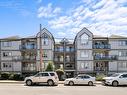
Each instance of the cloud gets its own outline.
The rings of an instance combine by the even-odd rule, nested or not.
[[[93,34],[96,34],[105,36],[109,35],[108,36],[112,34],[116,34],[121,35],[126,34],[127,36],[126,30],[127,32],[127,20],[126,22],[127,16],[127,6],[125,6],[125,3],[127,3],[127,0],[100,0],[95,2],[95,0],[88,0],[88,2],[85,1],[87,0],[83,0],[81,4],[79,6],[72,8],[71,9],[70,14],[66,14],[67,12],[63,15],[56,18],[51,19],[48,23],[51,29],[55,31],[55,30],[59,31],[64,30],[66,31],[63,33],[67,34],[63,36],[67,37],[65,36],[70,37],[70,35],[76,35],[76,33],[80,31],[83,27],[87,27]],[[86,6],[86,4],[92,4],[92,7],[91,5]]]
[[[41,3],[43,1],[41,0],[37,0],[37,3]]]
[[[43,6],[39,7],[38,12],[38,18],[49,18],[57,16],[61,11],[61,8],[58,7],[54,8],[52,7],[52,3],[50,3],[46,6]]]
[[[108,0],[101,0],[101,1],[94,5],[93,8],[95,9],[103,6],[107,1]]]

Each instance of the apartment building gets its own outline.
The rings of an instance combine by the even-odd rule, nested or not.
[[[113,35],[109,37],[105,37],[93,35],[93,33],[86,28],[84,28],[80,31],[79,31],[74,39],[75,40],[64,38],[63,38],[59,40],[54,38],[52,34],[46,29],[41,29],[40,27],[40,32],[39,32],[33,36],[24,38],[16,37],[12,37],[1,39],[0,40],[0,71],[3,72],[18,72],[23,74],[27,73],[31,73],[39,71],[43,71],[46,69],[48,62],[52,62],[55,67],[55,69],[63,68],[67,77],[72,77],[76,74],[83,73],[97,73],[95,74],[101,73],[108,74],[116,72],[126,72],[127,70],[127,37]]]

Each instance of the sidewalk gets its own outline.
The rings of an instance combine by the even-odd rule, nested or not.
[[[9,84],[11,83],[14,84],[12,83],[17,84],[23,84],[25,82],[23,81],[19,81],[7,80],[0,80],[0,83],[9,83]],[[100,81],[96,81],[95,85],[96,84],[101,84],[101,82]],[[59,81],[59,84],[64,84],[64,81]]]
[[[9,83],[9,84],[11,83],[14,84],[12,83],[17,84],[23,84],[24,82],[25,81],[20,81],[8,80],[0,80],[0,83]]]

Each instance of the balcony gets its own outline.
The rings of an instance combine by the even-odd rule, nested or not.
[[[117,60],[118,59],[117,55],[109,55],[111,56],[107,55],[109,56],[104,56],[96,55],[95,57],[94,55],[94,60]]]
[[[57,62],[63,62],[65,61],[61,58],[55,58],[54,61]]]
[[[74,52],[74,48],[69,49],[71,48],[66,48],[66,52]]]
[[[100,45],[93,45],[93,48],[96,49],[111,49],[111,45],[110,44],[102,45],[104,44]]]
[[[64,49],[55,49],[55,52],[64,52]]]
[[[20,45],[19,49],[22,50],[31,50],[36,49],[36,45]]]
[[[68,63],[74,63],[74,59],[65,59],[65,62]]]

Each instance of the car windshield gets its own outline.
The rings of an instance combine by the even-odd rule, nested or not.
[[[115,74],[111,75],[111,77],[116,77],[120,75],[121,74]]]

